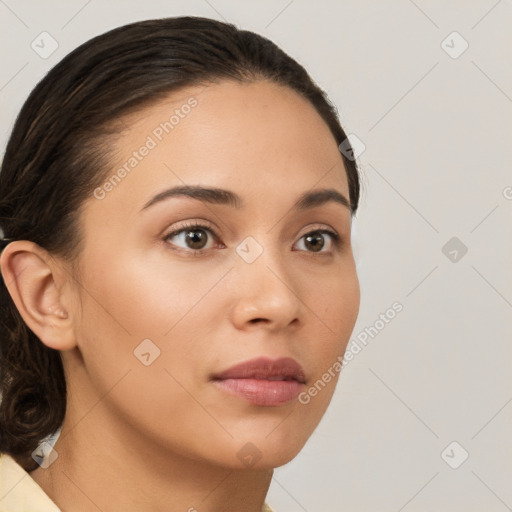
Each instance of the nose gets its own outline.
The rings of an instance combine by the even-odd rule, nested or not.
[[[250,264],[241,257],[237,262],[232,277],[237,283],[234,302],[231,312],[231,321],[240,330],[251,328],[256,324],[263,324],[268,330],[277,331],[292,325],[298,324],[302,317],[304,305],[299,295],[298,283],[294,280],[291,271],[287,271],[281,256],[268,250],[263,250],[262,254]]]

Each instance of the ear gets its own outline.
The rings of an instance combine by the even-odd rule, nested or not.
[[[33,333],[48,347],[58,350],[69,350],[76,346],[72,320],[66,306],[62,290],[65,277],[65,272],[47,252],[35,243],[23,240],[12,242],[5,247],[0,258],[0,266],[4,282],[18,310],[24,321]]]

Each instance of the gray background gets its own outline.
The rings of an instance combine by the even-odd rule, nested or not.
[[[354,240],[362,293],[361,311],[352,339],[371,325],[397,300],[404,310],[380,330],[343,370],[330,409],[302,452],[289,464],[277,470],[267,499],[277,512],[312,511],[512,511],[512,388],[510,366],[512,359],[512,171],[512,49],[510,0],[436,1],[253,1],[213,0],[179,1],[26,1],[0,0],[1,63],[0,94],[2,117],[0,137],[3,151],[17,112],[36,82],[69,51],[89,38],[117,26],[142,19],[187,14],[222,19],[269,37],[305,66],[338,107],[346,133],[353,133],[367,146],[358,159],[364,176],[361,208],[354,222]],[[44,60],[30,46],[46,30],[59,44],[55,52]],[[443,246],[455,236],[455,245]]]

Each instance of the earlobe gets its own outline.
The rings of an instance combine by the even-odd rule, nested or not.
[[[12,242],[3,249],[0,259],[0,265],[4,282],[18,311],[27,325],[42,342],[49,347],[58,350],[68,350],[76,346],[72,322],[69,312],[65,306],[63,296],[61,292],[63,273],[44,249],[32,242],[23,240]]]

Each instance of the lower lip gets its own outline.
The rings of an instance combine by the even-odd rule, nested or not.
[[[217,385],[227,392],[245,399],[255,405],[266,406],[276,406],[283,405],[297,398],[305,386],[296,380],[276,381],[257,379],[226,379],[215,381]]]

